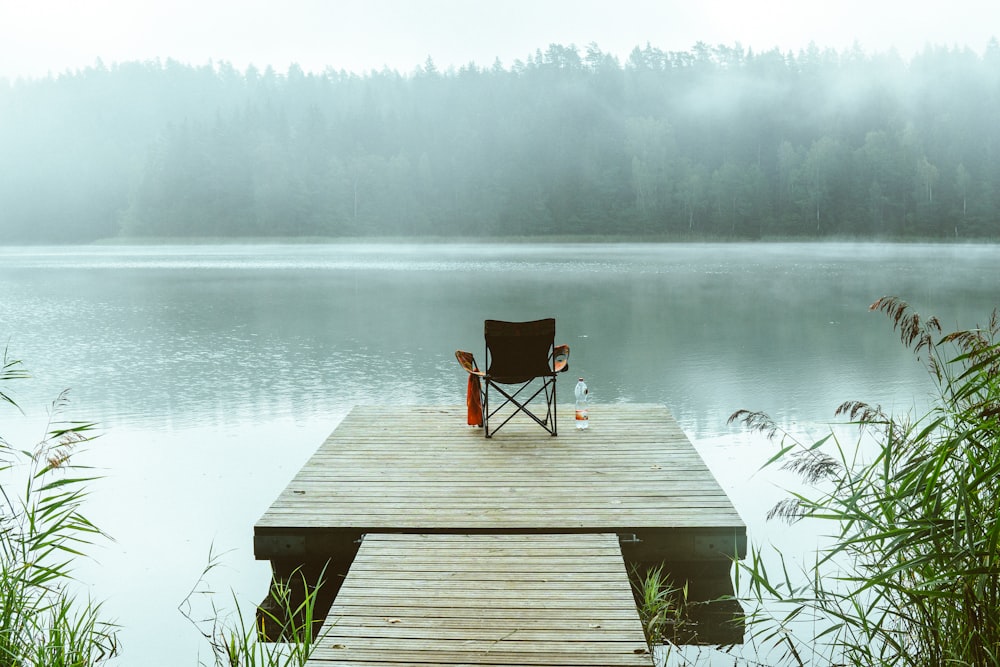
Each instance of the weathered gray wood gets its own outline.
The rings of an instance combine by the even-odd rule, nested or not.
[[[608,578],[608,558],[620,567],[623,552],[631,564],[669,561],[670,570],[684,579],[690,573],[710,583],[710,597],[716,597],[715,582],[727,584],[731,558],[745,555],[746,528],[723,490],[667,410],[659,405],[614,405],[594,407],[590,430],[573,430],[572,410],[561,406],[560,436],[553,437],[532,423],[513,421],[491,439],[484,439],[481,429],[465,426],[465,408],[445,407],[355,407],[309,460],[254,526],[256,558],[271,560],[276,580],[288,579],[299,566],[316,577],[327,561],[324,607],[337,594],[329,616],[344,619],[345,637],[353,642],[373,627],[371,640],[395,637],[393,657],[373,646],[344,657],[343,650],[327,642],[315,658],[348,667],[376,657],[379,665],[429,664],[530,664],[520,655],[528,650],[533,665],[615,664],[578,647],[567,652],[559,642],[583,642],[597,626],[613,632],[635,631],[635,605],[607,605],[620,585]],[[507,627],[521,633],[515,650],[502,660],[493,654],[494,630]],[[407,635],[396,636],[398,623],[386,624],[386,619],[413,618]],[[464,650],[441,653],[440,641],[454,648],[460,640]],[[422,534],[432,535],[415,552],[413,539]],[[363,550],[355,557],[358,540],[367,535]],[[620,664],[648,664],[648,657],[636,654],[639,661]],[[348,571],[352,586],[339,587]],[[484,561],[494,570],[484,579]],[[692,592],[707,586],[690,581]],[[566,633],[553,642],[550,633]]]
[[[560,434],[554,438],[532,423],[515,420],[490,439],[483,438],[481,429],[466,426],[463,407],[355,407],[257,522],[255,529],[257,558],[270,559],[287,556],[289,539],[306,552],[325,534],[359,535],[372,532],[577,532],[710,531],[714,544],[727,545],[714,556],[721,560],[737,556],[745,543],[745,526],[729,500],[668,411],[659,405],[606,405],[592,408],[591,429],[581,432],[573,428],[572,409],[560,405]],[[713,554],[692,554],[694,559]]]
[[[385,667],[395,665],[558,665],[564,667],[599,665],[606,667],[652,665],[645,642],[616,535],[469,535],[367,534],[324,625],[321,640],[309,664],[314,667],[362,665]],[[470,576],[461,582],[451,581],[450,575],[458,570]],[[576,578],[575,585],[556,585],[568,579]],[[577,571],[581,564],[590,568],[585,574]],[[427,565],[433,566],[434,575],[427,575]]]

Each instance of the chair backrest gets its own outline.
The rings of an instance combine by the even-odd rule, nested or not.
[[[552,370],[550,358],[555,336],[555,319],[550,318],[541,320],[525,322],[509,322],[486,319],[484,327],[486,346],[487,374],[492,380],[507,384],[525,382],[536,377],[552,375]]]

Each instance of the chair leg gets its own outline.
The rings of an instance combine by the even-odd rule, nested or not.
[[[491,438],[492,436],[489,429],[489,417],[490,413],[489,406],[489,393],[490,381],[486,378],[484,389],[484,399],[483,403],[484,407],[483,419],[484,429],[484,434],[486,438]]]
[[[557,435],[556,390],[555,378],[543,378],[541,387],[536,388],[532,394],[519,402],[518,397],[521,393],[530,387],[531,381],[525,383],[510,394],[498,385],[494,385],[487,377],[483,401],[484,411],[483,420],[485,437],[491,438],[493,434],[507,424],[518,412],[522,412],[547,431],[553,436]],[[508,404],[513,404],[513,412],[491,431],[489,425],[489,418]],[[543,419],[529,409],[529,403],[544,393],[546,412]],[[489,408],[489,390],[491,385],[505,400],[496,408]]]
[[[556,388],[556,383],[553,379],[552,386],[551,406],[552,412],[552,429],[551,434],[553,437],[557,436],[557,411]]]

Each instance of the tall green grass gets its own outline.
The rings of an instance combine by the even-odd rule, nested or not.
[[[879,407],[856,401],[841,404],[836,413],[857,425],[874,446],[873,451],[843,444],[833,433],[814,443],[799,442],[761,412],[738,411],[731,418],[779,443],[779,452],[768,462],[799,474],[806,485],[772,510],[772,516],[788,520],[828,522],[834,539],[801,573],[793,573],[783,558],[778,571],[767,570],[765,555],[758,548],[737,568],[738,586],[746,585],[755,609],[747,620],[753,639],[778,651],[784,664],[956,666],[1000,666],[1000,319],[995,311],[984,327],[945,333],[936,318],[925,319],[899,298],[885,297],[870,307],[888,316],[903,342],[927,368],[935,388],[931,409],[919,416],[888,414]]]
[[[316,607],[319,591],[323,584],[323,572],[317,583],[312,584],[299,572],[294,573],[289,581],[276,581],[271,585],[270,596],[274,603],[274,610],[259,609],[254,622],[248,624],[246,610],[241,610],[237,596],[231,593],[232,609],[221,609],[217,603],[218,596],[209,583],[210,573],[221,565],[221,557],[210,551],[208,563],[200,578],[179,607],[181,612],[199,631],[211,649],[211,663],[201,662],[202,667],[304,667],[322,636],[316,616]],[[207,602],[209,612],[202,618],[196,618],[194,610],[199,599]]]
[[[86,469],[71,462],[74,451],[93,438],[93,424],[60,421],[67,402],[65,391],[54,403],[42,441],[30,449],[19,449],[0,436],[0,665],[7,667],[85,667],[102,663],[117,653],[117,627],[102,619],[101,604],[72,595],[70,583],[73,560],[102,533],[80,513],[92,477]],[[29,376],[18,361],[10,360],[5,351],[0,369],[0,386]],[[0,408],[19,409],[9,393],[0,388]]]
[[[92,667],[106,663],[119,653],[118,626],[103,619],[101,604],[72,594],[72,565],[94,541],[107,537],[81,513],[91,483],[98,478],[87,468],[73,463],[73,455],[94,438],[95,424],[62,420],[68,402],[65,391],[53,403],[43,439],[32,448],[17,448],[0,435],[0,667]],[[267,638],[257,623],[247,623],[234,595],[235,610],[222,610],[216,604],[217,596],[206,586],[207,575],[221,563],[211,552],[208,565],[179,610],[203,632],[216,667],[304,667],[317,642],[315,611],[319,584],[308,585],[303,577],[301,594],[294,582],[277,583],[271,589],[277,612],[263,612],[266,625],[279,629],[280,636]],[[19,408],[7,388],[10,382],[30,377],[20,362],[9,358],[5,350],[0,368],[0,408],[18,412]],[[205,620],[195,621],[191,615],[191,598],[203,594],[209,598],[211,612]]]
[[[685,638],[692,634],[692,630],[687,608],[688,604],[687,585],[679,586],[673,584],[662,563],[641,571],[637,569],[633,571],[630,580],[647,643],[651,653],[656,645],[675,645],[684,643]]]

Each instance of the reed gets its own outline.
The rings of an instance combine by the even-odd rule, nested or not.
[[[633,570],[630,579],[640,618],[651,654],[656,645],[677,645],[685,642],[693,634],[693,623],[689,620],[687,586],[676,586],[662,564],[641,570],[637,568]]]
[[[779,573],[767,571],[764,555],[758,548],[737,569],[738,578],[744,578],[754,609],[747,620],[753,639],[779,649],[783,662],[790,664],[910,665],[917,666],[1000,665],[1000,397],[1000,319],[995,311],[984,327],[945,333],[936,318],[925,319],[899,298],[884,297],[870,307],[889,316],[902,341],[927,368],[935,388],[931,409],[919,416],[886,414],[880,407],[857,401],[841,404],[836,413],[856,424],[875,450],[860,457],[858,447],[847,447],[832,433],[814,443],[800,442],[762,413],[740,410],[730,418],[777,441],[779,449],[769,463],[797,473],[806,485],[772,510],[772,517],[796,521],[823,521],[832,524],[834,541],[796,576],[782,558]]]
[[[217,595],[209,583],[210,573],[222,564],[221,556],[210,550],[207,565],[198,581],[180,605],[179,610],[201,633],[211,650],[212,663],[199,662],[205,667],[304,667],[322,636],[316,616],[316,604],[324,573],[320,574],[318,583],[312,584],[298,571],[286,582],[279,581],[272,584],[270,595],[275,604],[274,610],[258,609],[254,622],[248,623],[235,593],[231,594],[233,609],[223,610],[216,603]],[[196,619],[194,609],[197,598],[206,600],[210,611],[203,619]],[[268,636],[268,631],[273,629],[273,636]]]
[[[73,559],[82,555],[87,546],[104,534],[80,513],[89,482],[94,478],[85,467],[74,464],[71,457],[83,444],[93,439],[93,423],[61,421],[68,400],[64,391],[55,401],[42,440],[32,449],[19,449],[0,436],[0,549],[0,666],[88,667],[102,663],[118,653],[117,627],[102,619],[101,604],[74,596],[70,591]],[[0,385],[29,376],[18,361],[9,359],[5,350],[0,368]],[[10,394],[0,389],[0,407],[19,409]]]
[[[33,448],[19,449],[0,436],[0,667],[96,667],[119,654],[118,627],[103,619],[101,603],[72,595],[72,565],[94,541],[107,536],[81,513],[91,483],[97,479],[89,468],[74,463],[73,456],[96,436],[94,423],[62,420],[69,401],[65,391],[53,402],[44,437]],[[238,610],[229,613],[217,607],[214,594],[204,586],[207,575],[221,563],[210,551],[208,566],[182,606],[181,611],[191,620],[190,599],[200,593],[210,596],[212,614],[203,622],[195,622],[208,640],[216,667],[304,667],[316,644],[315,604],[320,584],[310,586],[303,577],[301,595],[296,582],[278,583],[270,591],[278,607],[275,613],[262,611],[261,625],[246,622]],[[0,367],[0,407],[20,410],[6,388],[9,382],[30,377],[20,361],[10,359],[5,349]],[[280,641],[262,640],[262,626],[280,629]]]

